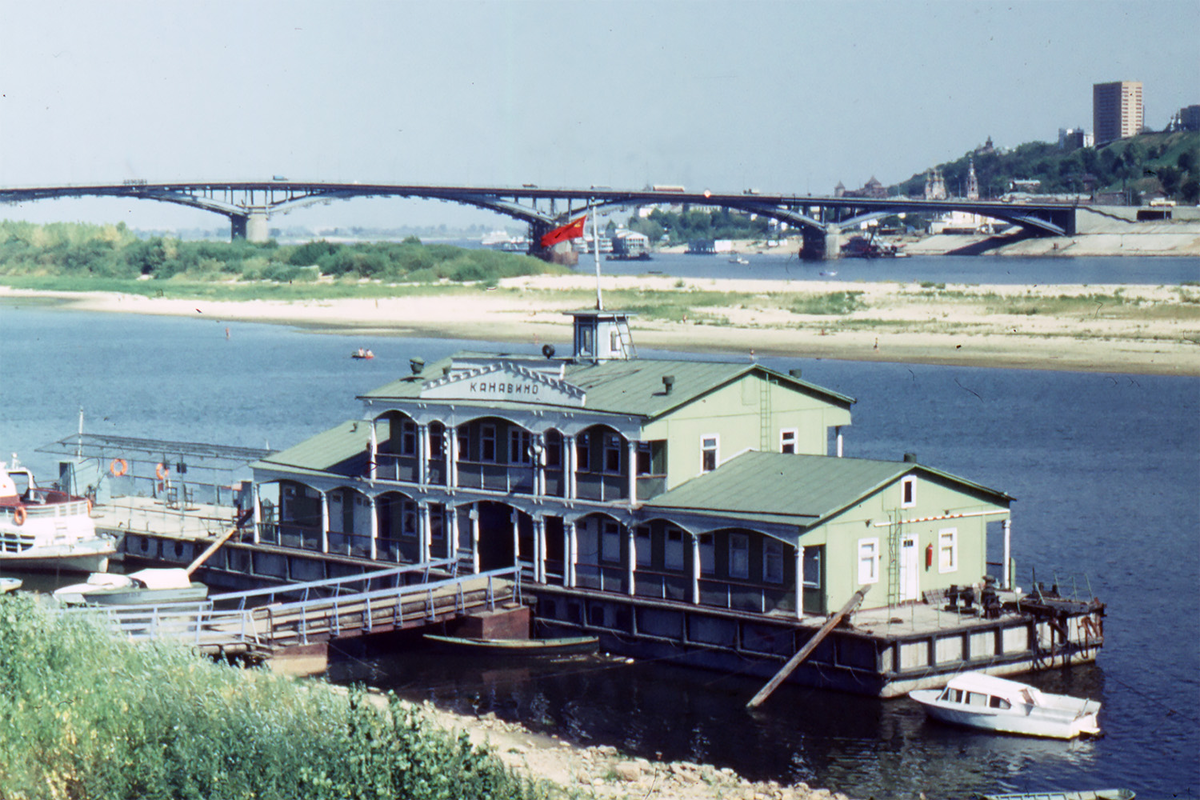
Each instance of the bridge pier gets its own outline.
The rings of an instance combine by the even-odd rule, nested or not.
[[[234,215],[230,217],[231,227],[231,240],[244,239],[254,243],[266,243],[269,239],[269,214],[265,208],[254,208],[243,215]]]
[[[805,225],[802,229],[803,245],[801,255],[803,259],[815,261],[840,259],[841,239],[841,233],[835,228],[831,227],[823,229],[819,229]]]

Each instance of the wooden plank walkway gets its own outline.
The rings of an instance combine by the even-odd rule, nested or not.
[[[61,613],[92,615],[103,619],[112,631],[135,639],[175,640],[208,654],[249,654],[264,657],[284,648],[432,624],[522,602],[516,567],[462,576],[454,575],[454,562],[448,561],[384,570],[349,577],[215,595],[201,603],[125,606],[88,606],[64,609]]]

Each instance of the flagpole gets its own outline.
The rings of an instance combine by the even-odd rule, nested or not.
[[[599,250],[598,222],[596,216],[593,212],[591,198],[588,199],[588,212],[592,218],[594,255],[596,276],[596,306],[597,310],[603,310],[601,290],[601,270]]]

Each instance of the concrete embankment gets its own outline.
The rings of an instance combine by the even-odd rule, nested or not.
[[[938,234],[907,244],[904,249],[910,255],[941,255],[986,253],[990,255],[1083,257],[1114,256],[1200,256],[1200,208],[1174,208],[1170,220],[1137,221],[1137,207],[1103,207],[1098,206],[1078,209],[1075,234],[1063,237],[1027,237],[1014,232],[995,236]]]

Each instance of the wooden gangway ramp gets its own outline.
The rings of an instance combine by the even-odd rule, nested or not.
[[[456,562],[448,560],[313,582],[282,585],[241,592],[214,595],[204,602],[154,605],[92,606],[64,609],[63,613],[99,616],[111,629],[132,639],[177,640],[207,654],[270,656],[283,649],[355,636],[424,626],[521,603],[520,589],[516,567],[460,576],[456,572]]]

